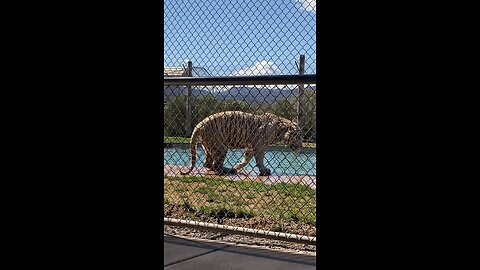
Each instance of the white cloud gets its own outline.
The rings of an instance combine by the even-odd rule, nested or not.
[[[244,68],[232,73],[232,76],[252,76],[273,75],[282,75],[282,73],[278,66],[273,62],[264,60],[262,60],[249,67]],[[266,85],[268,86],[262,85],[254,85],[254,87],[259,87],[273,88],[275,87],[282,88],[285,86]],[[233,87],[234,86],[228,86],[223,90],[226,90]]]
[[[241,69],[237,71],[232,74],[234,76],[246,76],[267,75],[281,75],[281,72],[278,66],[274,63],[269,61],[264,60],[259,62],[258,62],[251,66],[246,68]]]
[[[311,12],[316,13],[316,0],[295,0],[301,5],[301,9],[302,8],[308,12]]]
[[[279,67],[275,63],[270,61],[263,60],[256,63],[249,67],[243,68],[237,71],[232,73],[231,76],[244,76],[279,75],[283,75]],[[286,85],[253,85],[252,87],[264,88],[268,88],[273,89],[273,88],[282,89],[294,89],[298,88],[298,85],[293,85],[290,84]],[[205,87],[214,92],[219,92],[227,90],[233,87],[233,85],[224,85],[226,86],[221,86]],[[316,86],[316,84],[313,84],[309,86]],[[306,88],[310,85],[305,85]]]

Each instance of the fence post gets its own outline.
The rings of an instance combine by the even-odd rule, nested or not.
[[[302,129],[303,129],[303,105],[304,88],[304,84],[299,84],[298,87],[299,90],[297,102],[297,122],[301,130]],[[305,69],[305,55],[300,55],[299,74],[300,75],[304,75]]]
[[[189,137],[191,133],[192,126],[191,121],[192,123],[192,87],[190,84],[188,87],[187,85],[188,94],[187,92],[186,107],[186,136]],[[187,72],[187,77],[192,77],[192,72],[193,68],[192,61],[188,61]]]

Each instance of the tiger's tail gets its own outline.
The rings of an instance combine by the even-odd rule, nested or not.
[[[189,169],[185,172],[180,172],[181,175],[186,175],[190,173],[193,169],[195,167],[196,161],[196,147],[199,134],[199,132],[197,128],[196,127],[192,133],[192,134],[190,142],[190,149],[191,165]]]

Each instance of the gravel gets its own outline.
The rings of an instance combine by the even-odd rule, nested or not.
[[[164,234],[182,237],[194,238],[197,239],[214,240],[229,244],[234,244],[247,245],[253,247],[267,248],[284,252],[299,253],[315,256],[316,254],[316,246],[289,242],[269,239],[249,237],[250,236],[235,235],[231,235],[203,230],[201,230],[190,228],[174,226],[166,226],[164,228]]]

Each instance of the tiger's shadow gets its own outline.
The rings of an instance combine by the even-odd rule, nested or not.
[[[211,170],[207,169],[204,173],[205,175],[212,176],[239,176],[252,178],[263,177],[267,177],[272,175],[271,173],[265,174],[260,173],[253,170],[249,171],[242,170],[238,171],[232,168],[223,168],[220,170]]]

